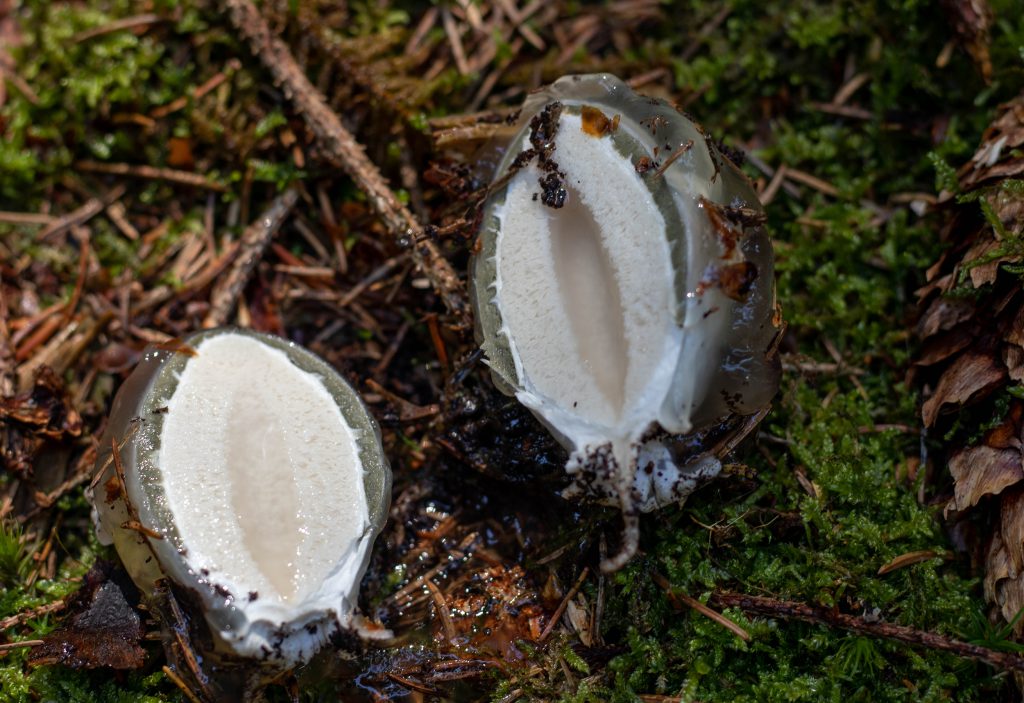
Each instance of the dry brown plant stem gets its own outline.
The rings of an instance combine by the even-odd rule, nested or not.
[[[231,268],[212,291],[210,309],[203,322],[204,328],[218,327],[226,324],[230,319],[242,292],[256,266],[262,258],[274,235],[279,229],[298,200],[298,192],[296,188],[290,188],[275,199],[267,210],[261,214],[246,229],[241,238],[237,255]]]
[[[567,608],[569,602],[580,590],[589,572],[589,567],[584,567],[576,582],[563,599],[538,639],[538,643],[542,643],[546,641],[551,634]]]
[[[952,653],[958,656],[984,662],[1000,669],[1024,671],[1024,657],[957,640],[938,634],[891,623],[869,621],[862,617],[842,613],[830,608],[764,597],[730,593],[713,593],[710,602],[721,608],[735,607],[749,614],[777,618],[792,619],[844,629],[870,636],[889,639],[915,646]]]
[[[0,620],[0,632],[23,623],[29,620],[59,611],[65,607],[65,602],[63,599],[39,607],[24,611],[4,619]]]
[[[463,283],[413,214],[400,202],[375,165],[366,155],[363,147],[345,127],[304,73],[285,43],[273,34],[262,16],[250,0],[221,0],[220,4],[228,13],[232,22],[306,121],[324,153],[347,173],[367,196],[369,202],[397,242],[411,246],[415,263],[430,281],[433,288],[459,323],[466,325],[468,312]]]

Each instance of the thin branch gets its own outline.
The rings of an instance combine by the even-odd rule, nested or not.
[[[0,620],[0,631],[2,631],[21,624],[29,620],[61,610],[66,606],[64,599],[19,613],[4,619]]]
[[[285,43],[275,36],[250,0],[221,0],[221,4],[229,13],[231,21],[290,99],[315,135],[323,152],[349,175],[366,195],[370,204],[399,244],[412,247],[414,261],[428,278],[450,312],[464,325],[468,324],[468,313],[463,283],[413,214],[401,203],[385,181],[378,169],[366,155],[363,147],[344,126],[303,72]]]
[[[0,644],[0,653],[2,653],[16,649],[23,648],[28,648],[38,646],[44,643],[43,640],[27,640],[10,643]]]
[[[41,241],[49,240],[75,227],[83,225],[102,211],[109,204],[121,198],[126,189],[122,186],[114,189],[102,198],[91,198],[78,208],[70,213],[50,222],[46,228],[37,236]]]
[[[187,697],[191,703],[201,703],[200,699],[191,690],[185,683],[181,677],[172,669],[165,664],[162,668],[164,673],[183,693]]]
[[[262,258],[274,235],[279,229],[298,200],[298,192],[296,188],[291,188],[275,199],[267,211],[261,214],[244,232],[241,239],[237,257],[231,269],[214,289],[211,295],[211,307],[203,323],[204,328],[218,327],[227,323],[238,302],[239,297],[257,264]]]
[[[719,607],[736,607],[749,614],[777,618],[792,619],[844,629],[871,636],[880,637],[930,649],[949,652],[958,656],[981,661],[1001,669],[1024,671],[1024,657],[957,640],[934,633],[885,622],[870,622],[861,617],[842,613],[830,608],[757,596],[729,593],[713,593],[710,600]]]
[[[151,180],[158,180],[220,192],[225,192],[229,189],[223,184],[208,179],[201,175],[190,172],[173,169],[123,163],[107,163],[85,160],[74,163],[74,168],[80,171],[113,175],[129,176]]]
[[[51,215],[38,213],[22,212],[0,211],[0,222],[11,224],[26,225],[37,225],[44,226],[53,223],[57,218]]]

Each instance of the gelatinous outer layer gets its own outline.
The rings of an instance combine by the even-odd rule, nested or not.
[[[774,348],[781,325],[774,302],[773,258],[760,204],[746,177],[721,153],[700,126],[665,102],[638,95],[612,75],[567,76],[528,97],[494,180],[495,186],[485,209],[480,251],[472,263],[479,336],[497,384],[529,407],[573,453],[567,469],[587,485],[576,487],[606,500],[646,511],[683,497],[693,486],[673,462],[670,445],[653,438],[657,430],[682,435],[732,416],[752,415],[766,406],[777,389],[779,371]],[[691,468],[702,475],[715,471],[704,460]]]
[[[192,592],[220,646],[241,656],[276,660],[288,665],[308,659],[338,627],[350,626],[370,548],[387,517],[391,475],[381,449],[378,428],[353,390],[321,358],[285,340],[247,330],[208,330],[185,339],[180,351],[150,351],[117,393],[97,464],[104,469],[93,498],[101,540],[113,541],[130,575],[144,592],[151,592],[157,580],[165,577]],[[110,442],[118,441],[125,491],[120,493]]]

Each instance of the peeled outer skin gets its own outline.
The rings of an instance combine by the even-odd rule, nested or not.
[[[781,327],[774,299],[773,258],[769,238],[759,223],[762,208],[747,179],[714,145],[701,127],[666,103],[638,95],[613,75],[597,74],[588,76],[567,76],[528,97],[494,182],[508,175],[517,156],[530,145],[531,120],[553,102],[561,103],[563,116],[579,114],[584,106],[598,109],[618,126],[605,136],[624,157],[637,165],[644,156],[663,165],[676,150],[681,151],[661,172],[655,169],[640,177],[669,223],[667,238],[674,275],[674,321],[679,331],[679,349],[663,400],[640,415],[625,437],[602,436],[602,430],[579,420],[571,407],[559,407],[557,400],[538,393],[523,365],[501,311],[503,288],[497,256],[509,185],[505,183],[491,194],[485,210],[479,252],[472,263],[474,304],[477,312],[478,333],[497,387],[518,397],[573,454],[567,468],[577,476],[576,486],[569,491],[620,505],[625,513],[652,510],[666,503],[669,494],[676,503],[694,489],[693,477],[715,472],[700,456],[694,466],[674,467],[674,491],[643,484],[636,458],[642,455],[661,467],[674,464],[670,446],[650,439],[652,433],[686,434],[732,417],[752,415],[765,408],[778,388],[779,366],[775,351]],[[753,266],[757,274],[746,294],[736,301],[714,284],[720,269],[745,262]],[[558,152],[558,132],[554,133],[553,161],[564,162],[570,155]],[[613,462],[608,476],[608,450],[602,447],[610,442]],[[747,221],[736,221],[741,211]]]
[[[288,667],[308,660],[338,628],[356,627],[358,620],[354,615],[360,581],[369,559],[371,546],[386,521],[390,499],[391,473],[381,448],[378,427],[353,390],[323,360],[286,340],[245,330],[221,328],[198,333],[183,340],[185,351],[149,350],[116,394],[96,464],[99,474],[91,500],[100,542],[113,542],[130,576],[144,594],[153,595],[159,580],[166,578],[192,594],[202,609],[218,650],[237,656],[261,659]],[[162,406],[173,393],[181,373],[190,358],[189,348],[224,332],[245,335],[284,352],[295,366],[319,377],[339,407],[346,422],[358,432],[356,442],[363,469],[363,483],[370,521],[351,558],[351,569],[329,573],[321,588],[294,606],[285,620],[283,605],[258,600],[247,604],[247,594],[226,593],[223,587],[191,569],[160,482],[159,447],[163,421]],[[107,487],[118,485],[111,443],[118,443],[118,456],[124,469],[124,492],[108,503]],[[159,539],[125,525],[136,518],[146,530],[163,535]]]

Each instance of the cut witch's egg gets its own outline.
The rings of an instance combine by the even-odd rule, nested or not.
[[[566,469],[575,481],[568,493],[586,494],[620,506],[627,520],[626,542],[619,555],[604,564],[618,569],[636,549],[636,514],[683,500],[703,477],[714,475],[721,466],[713,452],[681,452],[679,439],[727,419],[758,415],[777,391],[779,372],[775,351],[781,326],[774,300],[773,258],[760,203],[748,181],[696,123],[665,102],[638,95],[614,76],[567,76],[528,97],[494,180],[484,212],[479,251],[473,263],[474,297],[482,345],[497,384],[527,406],[572,452]]]
[[[287,340],[243,330],[223,329],[197,333],[172,350],[151,350],[117,393],[99,461],[102,471],[92,497],[102,539],[113,541],[129,573],[143,592],[152,593],[159,579],[167,578],[199,603],[219,647],[242,657],[275,660],[286,666],[308,660],[334,631],[353,626],[359,586],[371,547],[386,518],[391,477],[375,424],[353,389],[326,362]]]

